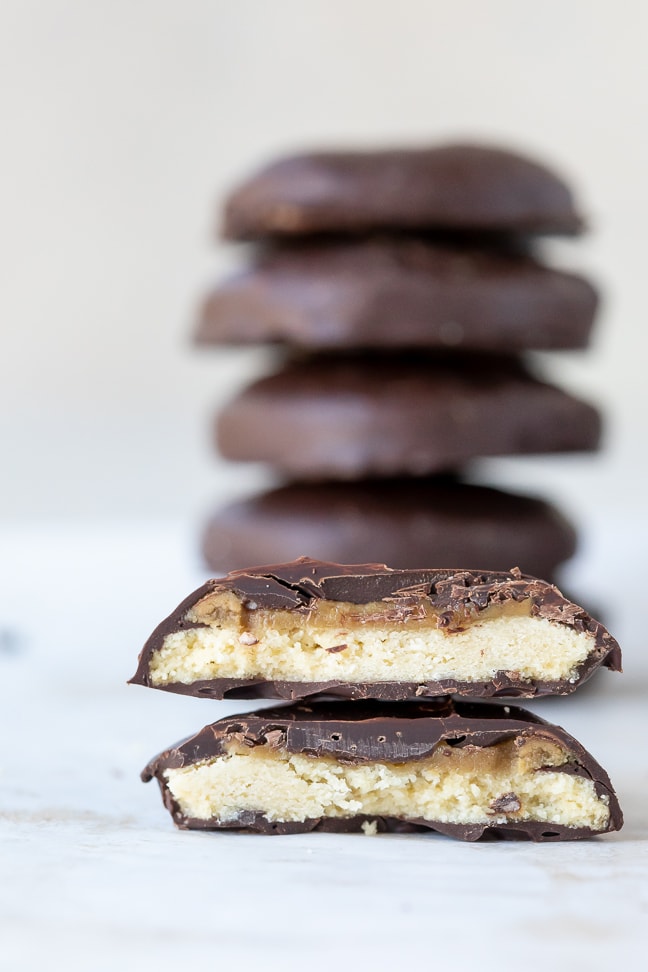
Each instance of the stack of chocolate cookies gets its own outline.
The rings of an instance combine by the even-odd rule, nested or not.
[[[574,531],[547,503],[463,481],[470,462],[484,456],[590,450],[597,447],[601,425],[596,410],[540,378],[521,356],[531,350],[585,347],[598,299],[587,280],[539,264],[530,247],[537,234],[578,232],[582,225],[567,187],[545,168],[509,152],[466,145],[426,150],[301,156],[280,161],[243,185],[226,203],[225,236],[257,243],[252,266],[209,296],[201,318],[198,338],[204,343],[272,342],[283,357],[275,372],[247,387],[218,417],[218,447],[229,460],[266,462],[286,481],[279,488],[216,513],[207,531],[204,550],[211,566],[232,570],[194,592],[155,630],[141,654],[133,683],[209,699],[279,699],[289,704],[221,719],[152,759],[141,776],[158,780],[164,801],[178,827],[286,834],[314,830],[434,830],[471,841],[487,836],[569,840],[617,830],[623,819],[608,775],[574,738],[519,708],[482,701],[571,693],[599,667],[620,668],[620,648],[604,627],[545,580],[574,549]],[[428,569],[431,560],[472,569]],[[237,570],[247,563],[276,565]]]
[[[507,493],[475,482],[475,463],[481,457],[595,450],[600,438],[600,419],[596,409],[546,381],[523,355],[534,350],[583,348],[587,345],[597,305],[597,293],[586,279],[541,264],[532,245],[539,234],[578,234],[583,225],[568,187],[545,167],[511,152],[486,147],[455,145],[426,149],[301,155],[280,160],[243,184],[225,203],[224,237],[255,243],[250,267],[219,286],[204,302],[197,335],[203,345],[266,343],[277,347],[278,369],[245,388],[217,417],[217,442],[222,455],[233,461],[267,463],[281,480],[276,489],[218,510],[207,527],[203,546],[208,564],[218,571],[308,555],[344,563],[377,561],[410,568],[430,563],[466,563],[551,577],[575,549],[575,530],[560,512],[540,499]]]
[[[586,750],[566,732],[517,707],[474,700],[571,693],[600,666],[619,670],[620,648],[604,627],[546,582],[512,571],[394,570],[378,565],[348,567],[302,559],[291,563],[239,571],[208,582],[188,597],[159,625],[143,649],[132,683],[209,699],[240,698],[290,699],[289,705],[223,718],[153,758],[141,778],[158,780],[165,805],[180,828],[285,833],[312,831],[434,830],[468,841],[486,837],[524,837],[536,840],[578,839],[619,829],[623,818],[608,775]]]

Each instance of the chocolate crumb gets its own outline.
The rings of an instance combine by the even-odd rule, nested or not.
[[[521,803],[517,795],[513,792],[509,792],[495,799],[490,805],[490,810],[494,813],[513,813],[519,811],[521,808]]]

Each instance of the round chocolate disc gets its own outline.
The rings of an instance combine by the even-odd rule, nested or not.
[[[547,233],[577,233],[583,225],[568,187],[555,173],[527,157],[499,148],[468,144],[451,144],[432,147],[381,151],[317,152],[281,158],[251,177],[231,194],[225,205],[224,235],[231,239],[249,239],[331,232],[364,232],[376,229],[448,229],[458,231],[503,231],[526,234]]]
[[[554,507],[542,500],[446,478],[375,480],[348,483],[290,484],[226,506],[213,515],[204,532],[203,551],[208,565],[217,573],[243,568],[251,564],[291,561],[306,554],[316,559],[344,563],[386,562],[396,568],[421,567],[430,561],[447,564],[466,564],[500,571],[519,565],[521,571],[545,578],[553,577],[557,567],[574,553],[576,537],[573,527]]]
[[[534,378],[517,359],[483,355],[366,355],[358,356],[326,356],[295,358],[277,372],[252,384],[222,410],[217,422],[217,440],[222,455],[231,460],[266,462],[292,479],[358,479],[373,476],[422,475],[457,469],[475,457],[588,450],[598,447],[601,422],[597,410],[554,386]]]
[[[521,350],[578,348],[587,346],[597,304],[596,291],[584,278],[543,266],[527,255],[444,245],[419,239],[401,238],[307,243],[274,248],[261,254],[251,269],[241,272],[212,291],[203,306],[196,336],[200,344],[242,344],[256,342],[283,342],[307,349],[341,349],[395,347],[434,347],[509,352]]]

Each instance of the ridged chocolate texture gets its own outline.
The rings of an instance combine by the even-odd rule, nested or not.
[[[300,833],[318,830],[359,831],[368,817],[306,819],[301,822],[272,822],[260,813],[245,812],[229,823],[186,817],[170,793],[163,776],[165,770],[185,767],[220,756],[232,740],[249,747],[268,745],[311,757],[333,756],[348,764],[372,762],[400,763],[428,758],[440,743],[447,742],[454,747],[488,747],[517,738],[540,738],[566,749],[574,760],[560,770],[593,781],[597,795],[609,799],[610,818],[602,833],[620,829],[624,820],[609,776],[577,740],[561,729],[518,707],[459,702],[446,698],[397,704],[338,703],[316,702],[286,706],[221,719],[155,757],[142,771],[142,780],[158,779],[164,803],[178,827],[196,829],[231,829],[270,834]],[[483,838],[526,838],[537,841],[591,837],[594,832],[588,828],[512,820],[504,824],[450,824],[418,818],[378,818],[378,829],[394,831],[433,830],[471,842]]]
[[[554,507],[542,500],[439,477],[325,483],[291,484],[228,505],[214,514],[204,532],[203,549],[207,563],[214,571],[226,571],[277,559],[285,562],[301,556],[306,549],[317,559],[347,563],[358,563],[382,560],[397,568],[422,566],[430,562],[488,564],[497,571],[516,565],[525,573],[550,579],[559,565],[573,554],[577,540],[574,528]]]
[[[583,226],[568,186],[549,169],[521,155],[506,150],[479,145],[455,144],[424,148],[378,151],[338,152],[316,152],[278,159],[242,184],[226,201],[223,233],[229,239],[247,239],[331,232],[355,233],[384,229],[444,229],[474,231],[507,231],[517,233],[578,233]]]
[[[601,428],[599,413],[592,406],[531,375],[518,360],[504,357],[447,353],[432,355],[323,356],[295,358],[278,371],[249,385],[219,413],[216,429],[217,443],[222,455],[231,460],[264,462],[295,479],[355,479],[373,476],[423,475],[454,469],[474,458],[485,456],[592,450],[598,446]]]
[[[436,245],[421,240],[402,238],[349,243],[338,240],[330,244],[302,241],[299,246],[276,248],[262,254],[254,266],[227,281],[213,291],[203,306],[197,333],[199,343],[239,344],[274,341],[312,349],[339,349],[394,347],[456,347],[475,350],[508,352],[530,349],[582,348],[587,345],[597,303],[596,290],[582,277],[544,267],[530,257]]]
[[[212,579],[190,595],[156,628],[140,653],[138,667],[130,682],[185,695],[216,699],[255,698],[303,699],[322,693],[342,699],[379,699],[387,701],[456,694],[471,697],[526,697],[570,694],[600,667],[621,671],[621,652],[618,643],[604,627],[579,606],[566,599],[557,588],[540,579],[521,574],[519,570],[505,572],[452,569],[394,570],[379,564],[345,566],[301,558],[290,563],[235,571],[222,578]],[[451,677],[440,680],[362,682],[345,680],[313,682],[266,678],[217,677],[185,683],[177,682],[155,685],[148,670],[153,654],[162,648],[166,636],[204,626],[186,615],[208,594],[232,592],[247,609],[295,611],[307,622],[312,605],[320,599],[355,604],[387,603],[391,622],[405,624],[415,613],[419,600],[438,613],[438,627],[458,630],[489,608],[530,600],[530,615],[591,635],[594,648],[578,670],[577,676],[568,680],[529,680],[512,671],[500,671],[485,681],[462,681]]]

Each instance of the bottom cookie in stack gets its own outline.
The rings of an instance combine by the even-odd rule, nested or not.
[[[228,505],[215,512],[204,531],[203,554],[210,568],[219,572],[239,569],[254,564],[294,560],[307,550],[319,560],[346,563],[367,563],[382,560],[397,568],[422,566],[430,562],[488,565],[494,570],[506,570],[515,565],[525,573],[552,579],[558,567],[575,553],[576,531],[563,515],[545,501],[492,488],[460,482],[449,477],[411,478],[318,483],[292,483]]]
[[[318,830],[378,832],[430,829],[471,842],[483,837],[553,840],[577,839],[617,830],[623,825],[621,811],[608,775],[571,735],[517,707],[435,700],[386,704],[315,702],[289,705],[220,720],[154,758],[142,773],[143,780],[158,779],[165,805],[180,829],[231,829],[272,834],[298,833]]]

